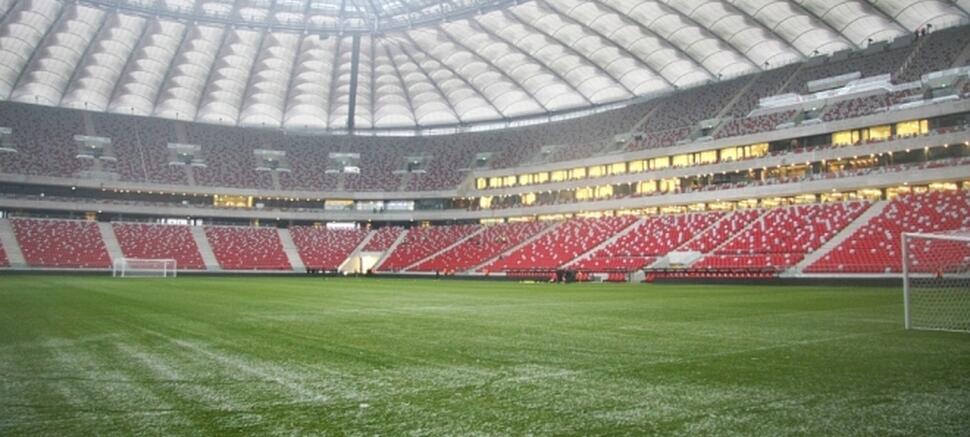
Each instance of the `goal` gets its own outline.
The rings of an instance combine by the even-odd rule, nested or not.
[[[112,276],[124,278],[133,277],[177,277],[177,264],[175,259],[149,259],[121,258],[114,261],[112,271]]]
[[[970,332],[970,230],[943,233],[904,233],[901,237],[902,270],[904,298],[905,328],[910,329],[919,329]]]

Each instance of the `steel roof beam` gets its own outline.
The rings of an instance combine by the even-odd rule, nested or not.
[[[453,68],[420,47],[406,32],[404,35],[414,48],[418,50],[430,59],[436,62],[451,73],[455,77],[462,81],[468,88],[476,93],[495,110],[496,114],[505,119],[505,115],[485,93],[480,89],[469,81],[466,77],[456,72]],[[415,62],[422,70],[443,96],[445,94],[437,84],[418,62]],[[399,47],[412,59],[414,59],[413,55],[409,53],[405,45],[398,42]]]
[[[513,12],[503,11],[503,14],[512,16],[517,21],[528,28],[532,29],[571,53],[585,61],[589,65],[595,68],[605,75],[611,78],[617,84],[629,92],[633,96],[637,95],[632,88],[628,87],[617,77],[584,54],[575,49],[569,45],[564,43],[559,39],[553,36],[544,30],[528,22]],[[537,3],[545,3],[538,0]]]
[[[519,89],[547,112],[551,112],[549,109],[544,103],[540,101],[519,82],[510,76],[505,70],[500,68],[490,60],[472,50],[466,45],[451,35],[448,31],[443,28],[437,30],[436,34],[442,35],[451,43],[461,48],[487,65]]]
[[[469,23],[474,23],[475,27],[496,40],[505,44],[528,58],[539,67],[555,77],[561,82],[572,90],[584,99],[586,103],[592,105],[592,101],[584,94],[580,91],[559,72],[554,70],[530,53],[514,44],[510,41],[494,32],[476,20],[468,20]],[[504,10],[502,15],[505,16]],[[532,95],[527,90],[526,92]],[[535,99],[534,95],[531,96]]]

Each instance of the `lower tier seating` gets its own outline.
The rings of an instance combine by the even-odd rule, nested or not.
[[[707,256],[692,265],[692,269],[719,268],[770,269],[780,270],[794,265],[803,259],[805,255],[817,249],[855,219],[869,206],[868,202],[854,202],[802,205],[779,208],[768,211],[756,221],[729,240],[714,253]]]
[[[205,270],[205,265],[195,241],[189,226],[173,225],[142,224],[124,223],[113,223],[112,227],[123,254],[128,258],[155,259],[174,259],[178,269],[184,269]]]
[[[381,265],[377,270],[381,271],[399,271],[413,264],[446,248],[479,229],[479,225],[455,225],[451,226],[441,226],[410,229],[402,242]]]
[[[413,270],[417,271],[464,272],[517,245],[545,229],[548,223],[540,222],[527,222],[525,223],[515,223],[501,224],[488,227],[481,233],[442,253],[430,260],[423,262]]]
[[[376,230],[374,235],[368,243],[364,246],[363,251],[374,252],[380,252],[388,250],[398,238],[404,230],[402,227],[392,226],[386,226]]]
[[[627,271],[638,270],[680,246],[697,234],[702,232],[721,217],[723,213],[713,212],[707,213],[655,216],[646,218],[632,230],[607,246],[593,253],[590,258],[579,261],[571,267],[584,271],[599,271],[620,270]]]
[[[103,242],[97,223],[88,221],[68,220],[25,219],[12,219],[11,222],[26,262],[29,266],[55,268],[110,268],[110,258]]]
[[[363,230],[332,230],[320,227],[298,226],[288,228],[306,269],[335,270],[345,261],[366,236],[369,231]]]
[[[232,270],[287,270],[292,269],[290,265],[279,238],[278,231],[274,228],[261,228],[226,226],[206,226],[204,231],[216,258],[223,269]]]
[[[9,261],[7,257],[6,253],[2,245],[0,245],[0,267],[5,267],[9,266]]]
[[[761,215],[762,211],[757,209],[745,209],[733,212],[704,231],[685,245],[683,249],[689,251],[695,251],[703,253],[707,253],[713,250],[738,233]]]
[[[526,245],[486,266],[483,270],[489,272],[528,269],[543,269],[556,268],[564,265],[601,243],[636,221],[636,217],[628,216],[621,217],[607,217],[596,219],[577,218],[561,223],[558,227],[531,243]]]
[[[936,191],[927,193],[903,195],[890,202],[880,214],[858,229],[844,241],[805,270],[808,273],[882,273],[901,272],[901,233],[906,232],[935,232],[970,229],[970,199],[965,191]],[[928,245],[913,251],[913,257],[927,258],[931,248]]]

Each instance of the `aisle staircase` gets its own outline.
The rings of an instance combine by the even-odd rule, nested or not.
[[[105,222],[98,222],[97,224],[104,244],[113,265],[114,262],[125,257],[121,248],[113,229],[111,223]]]
[[[193,236],[200,254],[208,271],[221,271],[222,269],[208,241],[204,231],[204,227],[200,226],[190,226],[191,230]]]
[[[278,235],[284,251],[287,257],[292,270],[296,272],[305,272],[306,268],[299,254],[299,251],[292,239],[292,237],[288,229],[277,228]]]
[[[0,243],[3,247],[9,264],[11,268],[26,268],[27,264],[24,257],[15,233],[9,219],[0,219]]]
[[[817,261],[832,250],[837,247],[860,228],[868,223],[872,219],[881,214],[889,202],[885,200],[880,200],[871,205],[853,221],[850,223],[816,250],[808,254],[798,263],[787,270],[783,275],[788,276],[800,274],[809,266]]]

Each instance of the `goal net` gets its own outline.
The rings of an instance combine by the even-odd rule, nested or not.
[[[905,325],[907,329],[922,329],[970,332],[970,230],[945,233],[922,234],[918,233],[903,233],[902,238],[902,266],[904,298]]]
[[[112,271],[112,276],[125,278],[130,277],[176,277],[177,273],[177,265],[175,259],[149,259],[121,258],[114,261]]]

